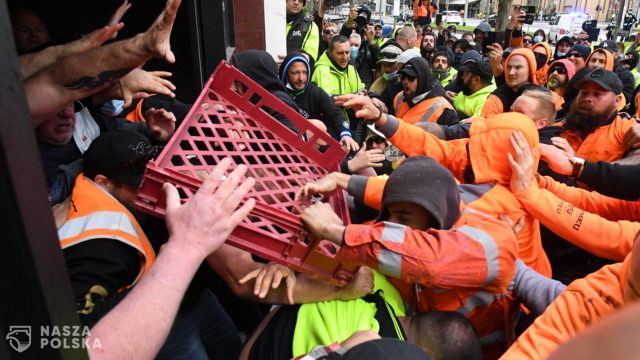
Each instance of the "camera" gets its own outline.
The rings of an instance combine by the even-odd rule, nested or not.
[[[363,6],[357,9],[358,14],[355,20],[356,26],[356,31],[361,34],[364,33],[365,26],[370,23],[371,19],[371,11],[367,6]]]

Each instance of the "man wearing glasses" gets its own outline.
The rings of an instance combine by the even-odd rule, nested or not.
[[[575,68],[572,62],[566,59],[563,59],[555,61],[549,66],[547,86],[554,94],[554,98],[557,96],[562,97],[564,96],[565,90],[568,83],[575,73]]]
[[[574,65],[576,72],[585,67],[586,65],[586,60],[589,56],[591,52],[590,48],[584,45],[577,44],[572,46],[567,54],[566,59],[570,61]]]
[[[329,41],[331,38],[338,34],[338,27],[336,23],[332,22],[328,22],[324,27],[322,33],[321,40],[319,44],[319,49],[318,54],[319,56],[327,50]]]

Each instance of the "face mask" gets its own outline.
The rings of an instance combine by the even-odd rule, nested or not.
[[[353,45],[350,49],[350,64],[355,65],[356,59],[358,55],[359,48],[357,47],[353,47]]]
[[[538,36],[534,36],[533,39],[534,43],[538,43],[543,41],[543,39],[541,35],[536,35]]]
[[[382,74],[382,76],[385,80],[390,81],[392,81],[398,78],[399,74],[398,76],[397,71],[395,71],[393,72],[388,74],[386,73]]]
[[[562,52],[558,51],[556,53],[558,58],[561,58],[565,56],[566,54],[566,52]]]
[[[534,52],[535,56],[537,69],[538,69],[542,68],[545,64],[547,59],[547,57],[545,54],[535,53]]]
[[[110,116],[115,116],[122,112],[125,101],[116,99],[105,102],[100,108],[100,112],[105,115]]]

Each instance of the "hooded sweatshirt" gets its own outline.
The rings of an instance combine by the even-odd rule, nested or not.
[[[557,64],[561,64],[565,68],[567,77],[567,82],[564,87],[564,92],[566,92],[566,89],[571,79],[572,79],[576,72],[574,64],[570,61],[566,59],[561,59],[554,61],[548,65],[548,71],[552,68]],[[553,102],[554,102],[556,111],[561,110],[564,103],[565,102],[564,97],[552,89],[550,88],[548,89],[552,90]],[[552,75],[548,72],[548,76]]]
[[[593,50],[585,62],[587,67],[589,66],[589,62],[594,54],[597,53],[604,54],[606,58],[605,63],[605,69],[610,71],[614,71],[614,58],[612,53],[604,49],[600,48]]]
[[[627,51],[626,55],[631,55],[633,56],[633,60],[631,60],[629,66],[629,70],[634,77],[634,87],[637,88],[640,84],[640,74],[639,74],[637,66],[640,59],[640,53],[636,50],[631,50]]]
[[[262,50],[249,50],[239,53],[232,56],[230,62],[234,66],[263,88],[271,93],[291,108],[300,111],[297,105],[286,92],[285,87],[278,77],[277,70],[277,66],[271,55]],[[297,133],[298,131],[294,124],[283,115],[270,108],[262,108],[267,112],[288,128]]]
[[[546,52],[546,57],[542,66],[536,70],[536,78],[539,85],[545,85],[547,81],[547,76],[549,67],[549,63],[551,59],[552,54],[552,50],[549,44],[545,42],[539,42],[541,43],[534,44],[531,49],[532,51],[537,48],[544,48]],[[537,63],[538,54],[534,51],[534,55]]]
[[[506,154],[514,152],[508,137],[516,130],[522,132],[531,148],[536,149],[534,156],[534,169],[537,169],[539,157],[539,144],[538,133],[531,118],[519,113],[505,113],[474,121],[471,127],[469,138],[449,141],[440,140],[435,136],[392,116],[388,116],[388,121],[381,127],[376,128],[381,132],[399,149],[408,156],[423,155],[432,157],[441,164],[449,169],[460,182],[482,185],[483,191],[475,191],[474,195],[461,197],[464,203],[475,210],[496,217],[501,213],[506,214],[515,222],[527,212],[508,188],[511,176],[511,170]],[[526,216],[524,229],[518,234],[519,256],[527,265],[545,276],[551,276],[551,271],[549,261],[542,247],[538,220],[531,216]]]
[[[316,85],[310,81],[312,74],[312,70],[310,65],[306,58],[300,53],[296,52],[292,52],[285,57],[279,69],[279,75],[280,79],[286,88],[286,92],[291,96],[299,107],[302,114],[308,119],[319,119],[326,125],[328,131],[334,139],[339,140],[344,136],[351,136],[348,123],[343,114],[335,105],[327,93]],[[289,84],[287,72],[291,65],[296,62],[301,62],[306,66],[308,75],[306,86],[301,90],[296,90]]]
[[[444,90],[440,84],[432,79],[430,75],[429,64],[424,58],[418,57],[409,60],[399,71],[401,73],[404,68],[413,67],[417,74],[417,86],[414,97],[410,100],[405,100],[403,92],[398,93],[394,100],[395,115],[412,124],[425,121],[436,122],[442,125],[447,125],[457,123],[458,119],[456,112],[444,96]]]
[[[465,315],[475,327],[485,347],[485,353],[500,354],[505,348],[511,337],[512,314],[518,311],[518,305],[511,299],[508,287],[515,273],[515,259],[517,247],[513,231],[496,219],[470,210],[461,212],[460,199],[470,194],[456,185],[456,181],[448,170],[431,158],[423,156],[413,156],[404,161],[391,175],[384,185],[383,191],[376,185],[375,190],[369,189],[369,181],[380,186],[384,179],[353,176],[349,182],[349,192],[358,198],[372,191],[383,195],[373,207],[381,209],[376,223],[372,225],[348,225],[344,233],[343,261],[365,264],[387,275],[400,291],[405,302],[414,305],[418,313],[432,310],[457,311]],[[388,206],[400,202],[409,202],[417,205],[431,215],[433,221],[427,230],[421,230],[386,221],[389,217]]]
[[[630,104],[633,100],[633,96],[635,92],[635,80],[632,73],[628,70],[620,66],[616,66],[615,59],[612,53],[602,48],[598,48],[593,51],[589,56],[586,61],[586,66],[589,67],[589,62],[594,53],[599,53],[604,54],[606,58],[605,65],[606,70],[614,71],[618,76],[623,84],[623,88],[622,92],[624,96],[624,103],[621,103],[619,110],[625,108],[626,104]]]
[[[510,107],[519,95],[517,89],[512,89],[506,84],[501,85],[488,97],[482,112],[482,116],[485,117],[511,111]],[[539,85],[536,74],[536,62],[534,53],[530,49],[520,48],[513,51],[505,60],[504,65],[505,77],[507,77],[508,67],[509,62],[512,57],[517,55],[524,56],[527,62],[529,69],[529,73],[528,82],[537,85]]]

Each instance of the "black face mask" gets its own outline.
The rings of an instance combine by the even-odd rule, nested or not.
[[[547,57],[545,54],[538,53],[534,53],[535,56],[537,69],[539,69],[543,67],[546,63]]]

